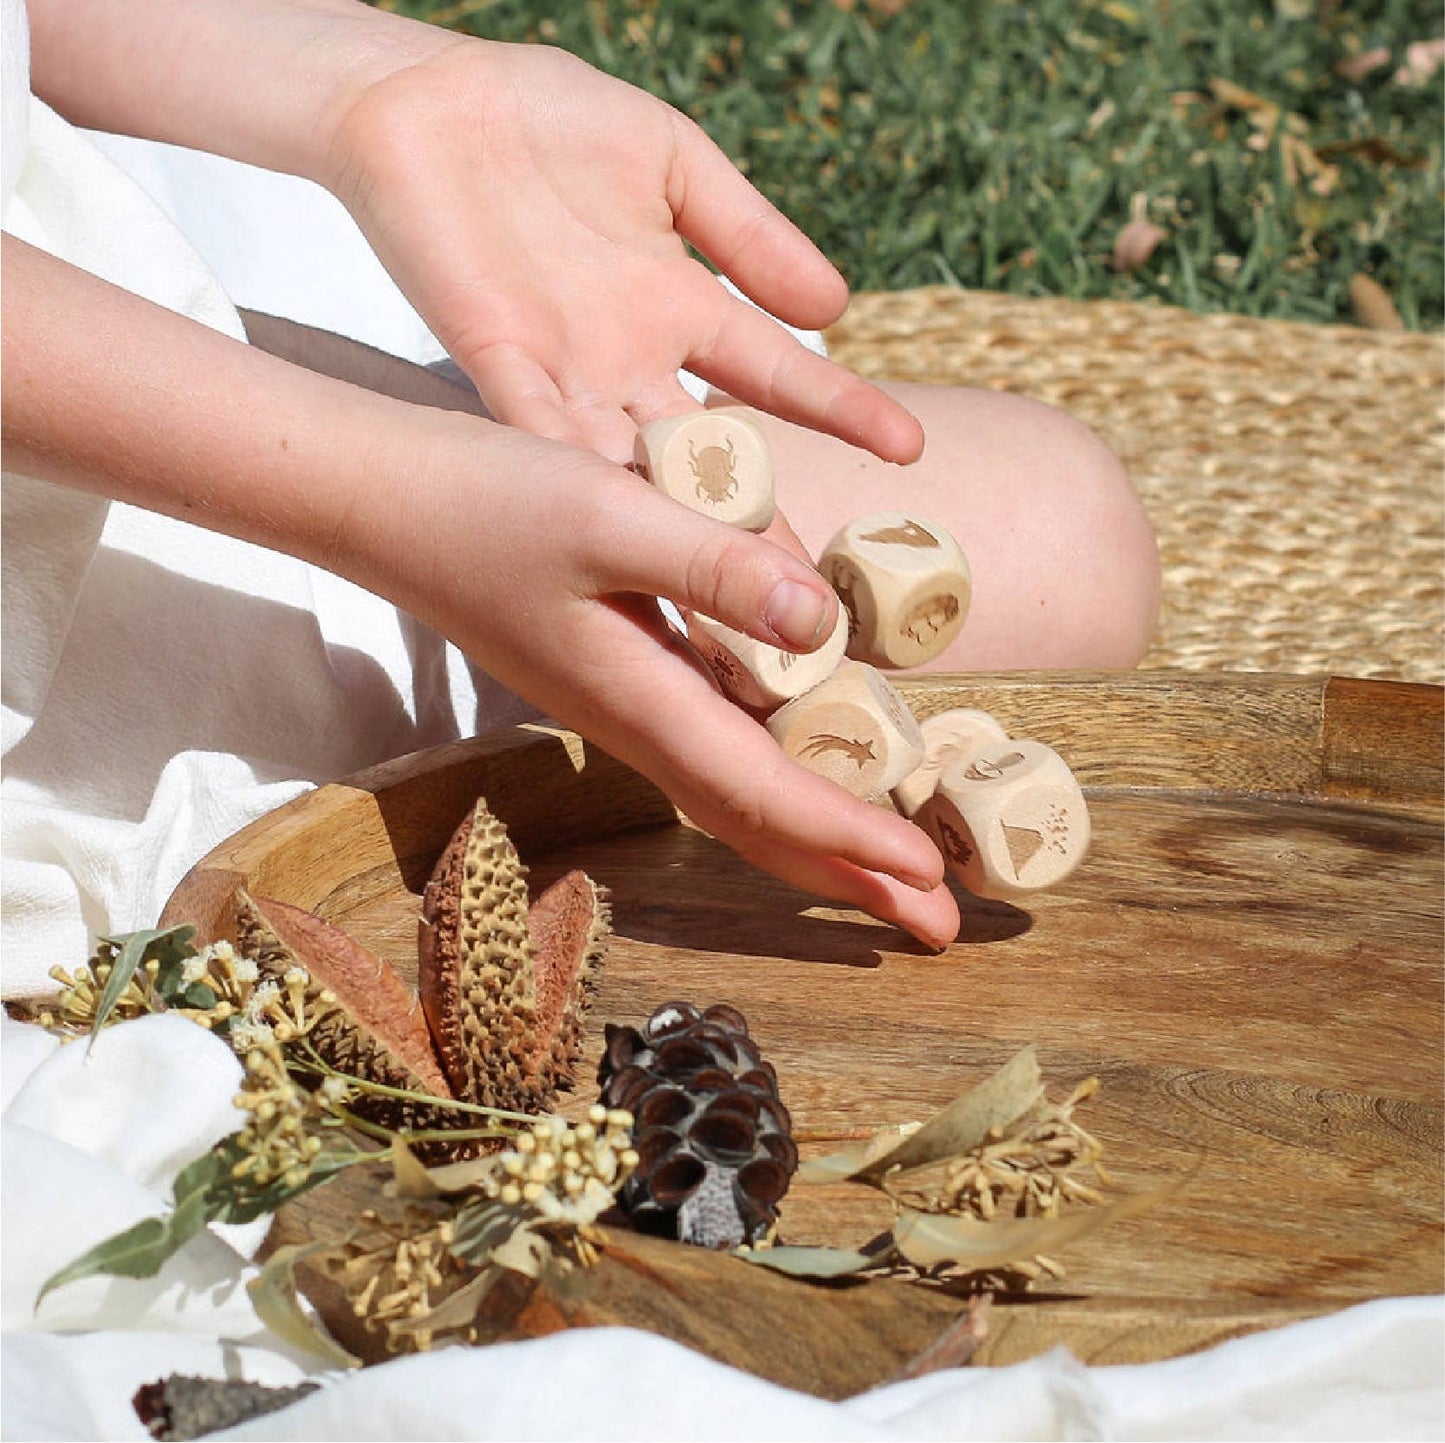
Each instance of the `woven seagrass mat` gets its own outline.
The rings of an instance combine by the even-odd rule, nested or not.
[[[1136,303],[1023,298],[940,287],[856,296],[845,319],[827,333],[831,355],[870,378],[958,384],[1026,393],[1061,407],[1093,426],[1125,462],[1159,535],[1165,580],[1164,615],[1145,667],[1338,675],[1440,683],[1445,680],[1442,606],[1445,602],[1445,424],[1445,350],[1439,337],[1213,315]]]

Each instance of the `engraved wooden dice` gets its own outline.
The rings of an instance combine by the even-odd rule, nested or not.
[[[953,762],[941,775],[936,790],[913,817],[940,847],[950,872],[977,896],[1008,899],[1057,885],[1083,860],[1090,837],[1089,813],[1080,787],[1061,757],[1039,741],[1009,739],[991,742],[972,758]]]
[[[771,454],[754,412],[742,407],[721,407],[657,420],[641,427],[635,443],[634,464],[637,473],[679,502],[723,522],[754,531],[764,531],[774,518],[775,508]]]
[[[920,727],[895,687],[873,667],[854,661],[844,661],[828,679],[775,712],[765,724],[787,755],[809,769],[836,782],[863,800],[874,800],[915,770],[925,755]]]
[[[921,719],[920,727],[925,749],[924,759],[917,769],[892,789],[892,799],[900,814],[911,819],[932,795],[943,772],[956,761],[971,759],[992,743],[1009,739],[1005,728],[987,712],[977,709],[955,708]]]
[[[843,660],[847,637],[847,617],[840,606],[834,630],[816,651],[798,654],[758,640],[699,613],[691,613],[687,620],[688,640],[713,673],[725,693],[740,704],[759,709],[771,709],[800,696],[826,680]]]
[[[834,536],[820,557],[819,569],[837,592],[850,616],[849,656],[879,666],[902,668],[919,666],[940,654],[959,634],[972,597],[968,563],[958,544],[942,526],[901,512],[874,512],[854,519]]]

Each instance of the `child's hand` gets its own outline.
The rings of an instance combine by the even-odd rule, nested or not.
[[[690,242],[760,304],[796,326],[821,327],[838,318],[847,302],[844,281],[814,246],[752,187],[695,124],[665,104],[557,49],[458,39],[438,31],[434,51],[366,84],[339,112],[325,178],[347,204],[383,260],[500,420],[543,435],[587,445],[616,461],[630,460],[635,428],[685,401],[674,372],[684,365],[749,404],[864,446],[891,461],[915,460],[923,441],[917,422],[895,402],[839,366],[814,355],[759,312],[728,294],[686,248]]]
[[[381,573],[361,576],[454,640],[491,674],[657,783],[696,822],[754,863],[803,888],[896,922],[932,946],[946,945],[960,923],[937,851],[920,831],[885,809],[867,805],[788,760],[760,724],[720,695],[694,657],[672,636],[651,598],[660,594],[770,642],[799,646],[821,639],[836,618],[836,600],[816,572],[773,542],[701,517],[591,453],[459,417],[437,417],[434,438],[417,460],[425,485],[375,491],[351,522],[375,537]]]

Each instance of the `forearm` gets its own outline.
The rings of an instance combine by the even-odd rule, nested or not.
[[[458,42],[447,31],[347,0],[35,0],[28,0],[32,40],[32,89],[72,123],[201,149],[325,182],[331,136],[352,98],[365,86],[405,64]]]
[[[415,469],[415,452],[433,432],[465,423],[483,439],[497,429],[475,418],[454,417],[391,400],[296,367],[158,307],[5,236],[3,331],[3,458],[6,469],[109,496],[318,562],[378,591],[388,589],[383,533],[402,498],[391,480]]]

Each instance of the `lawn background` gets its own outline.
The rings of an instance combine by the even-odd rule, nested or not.
[[[1195,309],[1326,322],[1351,320],[1350,278],[1363,273],[1385,289],[1409,329],[1440,328],[1445,267],[1441,73],[1415,84],[1396,79],[1414,44],[1439,39],[1443,21],[1439,0],[1379,0],[1358,4],[1311,0],[895,0],[573,0],[380,0],[386,7],[491,39],[555,43],[667,100],[696,119],[766,195],[803,227],[860,291],[943,283],[1031,295],[1150,298]],[[1134,216],[1162,229],[1160,245],[1139,269],[1120,273],[1109,263],[1119,231]],[[1387,58],[1353,80],[1340,70],[1376,51]]]

